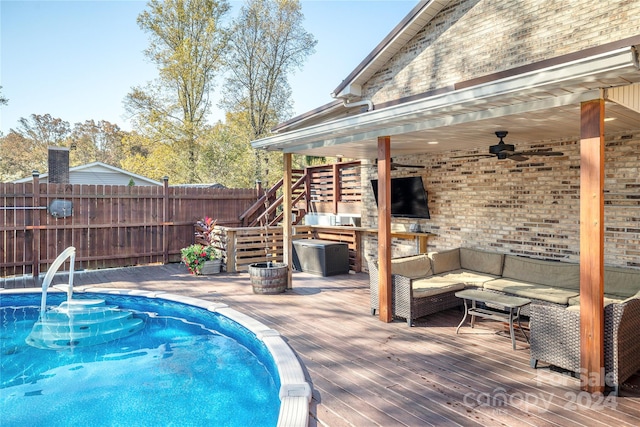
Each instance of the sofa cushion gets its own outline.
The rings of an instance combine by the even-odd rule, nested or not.
[[[610,266],[604,268],[604,290],[605,294],[610,294],[619,296],[623,299],[628,298],[636,294],[640,289],[640,270],[621,267],[614,267]]]
[[[420,279],[412,281],[413,298],[420,298],[427,297],[464,289],[466,285],[459,283],[432,281],[433,277],[426,279]]]
[[[496,276],[500,276],[502,272],[504,260],[504,254],[484,251],[482,250],[466,248],[460,248],[460,264],[462,269],[471,270]]]
[[[622,301],[622,303],[626,303],[633,299],[640,299],[640,291],[630,297]]]
[[[426,253],[413,256],[391,259],[391,273],[408,277],[414,279],[429,276],[432,274],[431,266],[431,262]]]
[[[500,277],[498,276],[468,271],[462,269],[460,270],[455,270],[431,276],[427,279],[429,282],[442,284],[444,285],[452,283],[460,283],[468,287],[476,287],[481,288],[484,283]]]
[[[623,302],[623,299],[614,295],[609,295],[605,294],[604,297],[604,306],[606,306],[613,303],[619,303]],[[580,297],[579,295],[569,299],[569,306],[575,306],[579,307],[580,303]]]
[[[432,252],[428,255],[432,262],[433,274],[437,274],[449,271],[457,270],[461,269],[460,258],[460,248],[439,252]]]
[[[528,282],[501,278],[484,283],[483,288],[487,290],[492,290],[527,298],[537,299],[563,305],[567,305],[570,298],[578,296],[578,292],[576,291]]]
[[[579,292],[579,279],[580,273],[578,264],[529,258],[512,255],[505,255],[502,277],[508,279],[513,279],[529,283],[545,285],[556,288],[560,288],[572,290]]]

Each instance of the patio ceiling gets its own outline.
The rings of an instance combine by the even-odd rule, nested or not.
[[[253,142],[255,148],[319,156],[340,156],[348,158],[371,159],[377,157],[377,137],[391,136],[391,156],[461,150],[483,150],[496,143],[495,130],[509,130],[508,142],[513,144],[578,137],[580,133],[580,102],[607,96],[601,89],[629,85],[640,82],[640,73],[633,50],[627,47],[577,60],[526,72],[404,103],[359,114],[317,123],[307,119],[304,127]],[[606,133],[612,133],[637,128],[640,123],[640,113],[612,102],[606,102]]]

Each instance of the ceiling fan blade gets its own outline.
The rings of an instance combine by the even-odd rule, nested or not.
[[[491,157],[495,157],[495,155],[493,154],[475,154],[473,155],[455,156],[451,157],[454,158],[472,158],[485,157],[483,158]]]
[[[513,154],[517,154],[529,156],[562,156],[565,154],[561,152],[547,151],[526,151],[524,152],[517,152]]]
[[[506,157],[509,159],[517,162],[524,161],[528,160],[529,158],[523,155],[525,153],[515,153]]]
[[[422,169],[426,167],[423,165],[413,165],[401,164],[393,162],[391,163],[392,167],[401,168],[420,168]]]

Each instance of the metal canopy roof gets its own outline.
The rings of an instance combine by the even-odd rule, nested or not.
[[[495,142],[494,130],[509,130],[509,143],[579,137],[580,102],[604,97],[603,88],[622,86],[640,82],[640,72],[632,47],[626,47],[599,54],[495,80],[360,114],[325,121],[319,124],[305,118],[304,127],[252,142],[254,148],[319,156],[338,156],[363,159],[377,157],[377,137],[390,135],[392,156],[415,153],[425,153],[458,150],[472,150]],[[611,133],[640,127],[640,113],[608,101],[606,108],[607,121],[606,132]]]

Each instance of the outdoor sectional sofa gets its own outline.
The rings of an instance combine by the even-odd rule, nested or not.
[[[456,291],[471,288],[527,298],[533,303],[564,307],[579,306],[579,264],[537,259],[514,255],[502,254],[469,248],[458,248],[450,250],[391,259],[392,285],[392,304],[394,317],[406,319],[409,326],[417,318],[463,304],[462,300],[454,296]],[[640,270],[636,269],[606,266],[605,271],[604,295],[606,304],[620,303],[631,298],[640,298]],[[369,261],[371,305],[372,315],[376,312],[379,303],[378,294],[378,268],[376,262]],[[524,307],[522,315],[529,316],[529,307]]]
[[[392,310],[394,317],[404,318],[410,327],[414,319],[464,304],[460,298],[454,297],[457,291],[470,288],[527,298],[533,303],[523,309],[522,314],[530,317],[531,365],[535,368],[540,360],[576,373],[580,368],[579,290],[579,264],[502,254],[469,248],[457,248],[451,250],[391,259],[392,285]],[[608,384],[617,393],[619,385],[640,369],[640,270],[636,269],[606,266],[604,275],[605,331],[605,370]],[[369,261],[371,312],[374,315],[379,305],[377,262]]]

